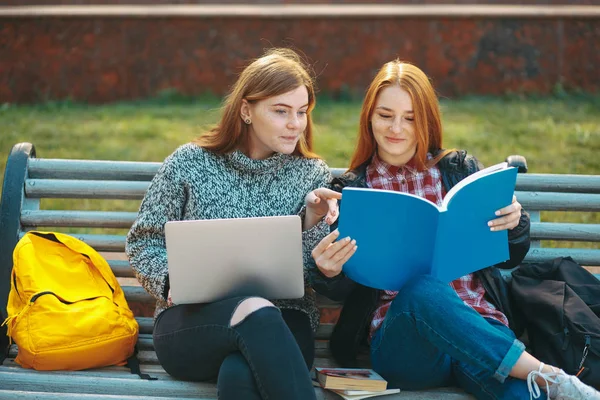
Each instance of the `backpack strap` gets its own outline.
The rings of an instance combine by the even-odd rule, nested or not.
[[[132,374],[137,374],[141,379],[148,380],[157,380],[158,378],[150,376],[149,374],[143,373],[141,372],[139,360],[137,356],[138,352],[138,345],[136,344],[134,348],[134,353],[128,358],[126,363],[126,367],[129,368]]]

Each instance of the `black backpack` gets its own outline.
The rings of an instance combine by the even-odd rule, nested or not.
[[[600,388],[600,281],[570,258],[556,258],[550,262],[525,265],[512,272],[511,290],[513,306],[524,314],[524,323],[528,334],[529,346],[528,350],[537,358],[545,363],[559,367],[569,374],[578,376],[583,382],[595,387]]]

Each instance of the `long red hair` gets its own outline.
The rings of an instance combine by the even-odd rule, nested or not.
[[[371,83],[366,93],[361,112],[359,124],[359,132],[357,145],[351,160],[349,169],[353,170],[372,158],[376,151],[377,145],[371,126],[371,120],[379,93],[384,88],[391,85],[397,85],[410,95],[412,102],[414,114],[414,122],[417,145],[415,158],[418,170],[423,170],[434,165],[450,150],[438,154],[431,162],[427,162],[427,153],[437,153],[442,147],[442,126],[438,99],[434,89],[429,79],[422,70],[412,64],[398,60],[394,60],[385,64],[379,71]]]
[[[240,114],[243,99],[252,103],[289,92],[301,86],[305,86],[308,92],[307,126],[294,151],[294,155],[310,158],[319,157],[312,151],[313,143],[313,127],[311,114],[316,102],[314,84],[313,80],[301,58],[297,53],[290,49],[280,48],[269,49],[265,54],[248,65],[242,72],[224,101],[221,118],[216,126],[193,141],[197,145],[218,154],[226,154],[239,149],[243,150],[247,149],[248,125],[243,123]]]

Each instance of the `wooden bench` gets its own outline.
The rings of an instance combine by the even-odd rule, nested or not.
[[[147,162],[99,161],[37,158],[33,144],[21,143],[14,146],[7,162],[0,209],[0,309],[6,313],[13,248],[24,232],[34,229],[45,229],[67,232],[83,240],[105,255],[117,277],[121,280],[127,298],[137,317],[140,327],[139,342],[141,370],[157,377],[157,381],[142,380],[124,367],[109,367],[100,369],[74,372],[44,372],[21,369],[14,361],[17,351],[15,344],[11,347],[8,358],[0,368],[0,399],[164,399],[181,398],[216,399],[215,384],[183,382],[175,380],[166,374],[159,364],[153,349],[151,311],[153,300],[136,282],[132,271],[123,255],[126,232],[136,217],[135,211],[160,163]],[[534,242],[526,260],[531,262],[569,255],[585,266],[600,266],[600,223],[561,223],[541,222],[540,211],[571,211],[600,212],[600,176],[533,174],[519,174],[517,186],[519,200],[532,216],[532,238]],[[386,398],[392,399],[472,399],[454,387],[436,390],[400,393]],[[335,365],[329,355],[327,340],[333,328],[331,321],[321,325],[317,333],[315,365],[320,366]],[[540,239],[595,242],[592,249],[548,248],[540,245]],[[323,316],[339,312],[339,305],[319,297],[319,303]],[[62,209],[47,209],[47,199],[70,199]],[[128,211],[114,211],[114,199],[132,200]],[[318,399],[334,399],[339,397],[329,392],[316,388]],[[333,169],[334,174],[340,174],[343,169]]]

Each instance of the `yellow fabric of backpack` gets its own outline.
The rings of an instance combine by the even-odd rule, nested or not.
[[[7,305],[8,317],[4,322],[8,327],[8,334],[18,346],[18,354],[15,361],[23,367],[39,370],[77,370],[112,365],[124,365],[129,357],[133,355],[139,328],[132,312],[128,306],[123,292],[105,259],[87,244],[69,235],[50,232],[31,231],[25,234],[14,249],[10,291]]]

